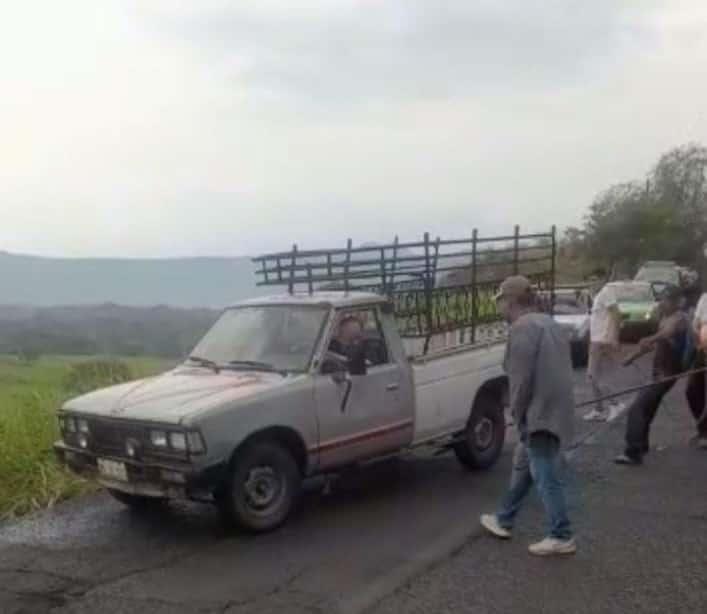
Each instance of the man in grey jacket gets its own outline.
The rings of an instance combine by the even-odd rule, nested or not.
[[[515,276],[504,281],[497,299],[498,308],[511,325],[506,352],[505,369],[509,379],[511,411],[519,432],[520,440],[515,450],[510,488],[504,497],[497,513],[482,515],[481,525],[496,537],[510,539],[515,516],[534,483],[548,517],[549,533],[543,540],[530,546],[529,553],[539,556],[576,553],[576,547],[566,509],[564,489],[560,476],[562,465],[562,448],[570,444],[572,439],[574,404],[572,371],[569,343],[562,329],[549,315],[537,313],[531,285],[525,277]]]

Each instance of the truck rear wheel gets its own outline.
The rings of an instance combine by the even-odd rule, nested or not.
[[[477,399],[463,435],[463,439],[454,446],[455,453],[461,464],[470,469],[486,469],[494,465],[501,453],[504,445],[506,428],[504,412],[501,395],[488,392],[480,395]]]
[[[230,523],[235,524],[251,532],[265,532],[275,529],[285,521],[299,498],[302,479],[299,468],[292,454],[280,443],[269,441],[262,441],[249,444],[234,458],[227,484],[216,494],[216,500],[225,519]]]

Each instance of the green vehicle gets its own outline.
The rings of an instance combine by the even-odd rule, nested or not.
[[[677,286],[681,285],[681,278],[679,268],[676,263],[669,261],[648,261],[640,268],[633,281],[652,283],[654,290],[661,290],[668,285],[673,285]]]
[[[658,324],[657,303],[652,283],[636,281],[625,281],[623,282],[613,282],[609,284],[615,291],[621,316],[620,336],[622,341],[635,341],[656,332]]]

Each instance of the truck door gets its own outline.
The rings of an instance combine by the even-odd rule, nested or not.
[[[358,322],[365,346],[366,370],[365,375],[337,374],[327,373],[327,361],[322,361],[319,372],[315,377],[315,395],[319,429],[319,441],[317,449],[321,469],[339,466],[397,450],[412,440],[413,421],[401,387],[407,384],[402,376],[400,365],[393,360],[381,327],[378,308],[344,309],[338,312],[332,330],[332,337],[326,341],[328,347],[340,354],[342,346],[338,339],[343,326]]]

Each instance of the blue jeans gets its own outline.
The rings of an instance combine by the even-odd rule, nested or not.
[[[510,487],[503,499],[497,515],[499,524],[506,529],[511,529],[516,515],[534,483],[540,496],[548,519],[550,537],[565,540],[572,538],[572,531],[568,517],[563,483],[560,478],[562,461],[558,437],[546,432],[530,434],[527,443],[519,442],[514,453],[513,468]]]

